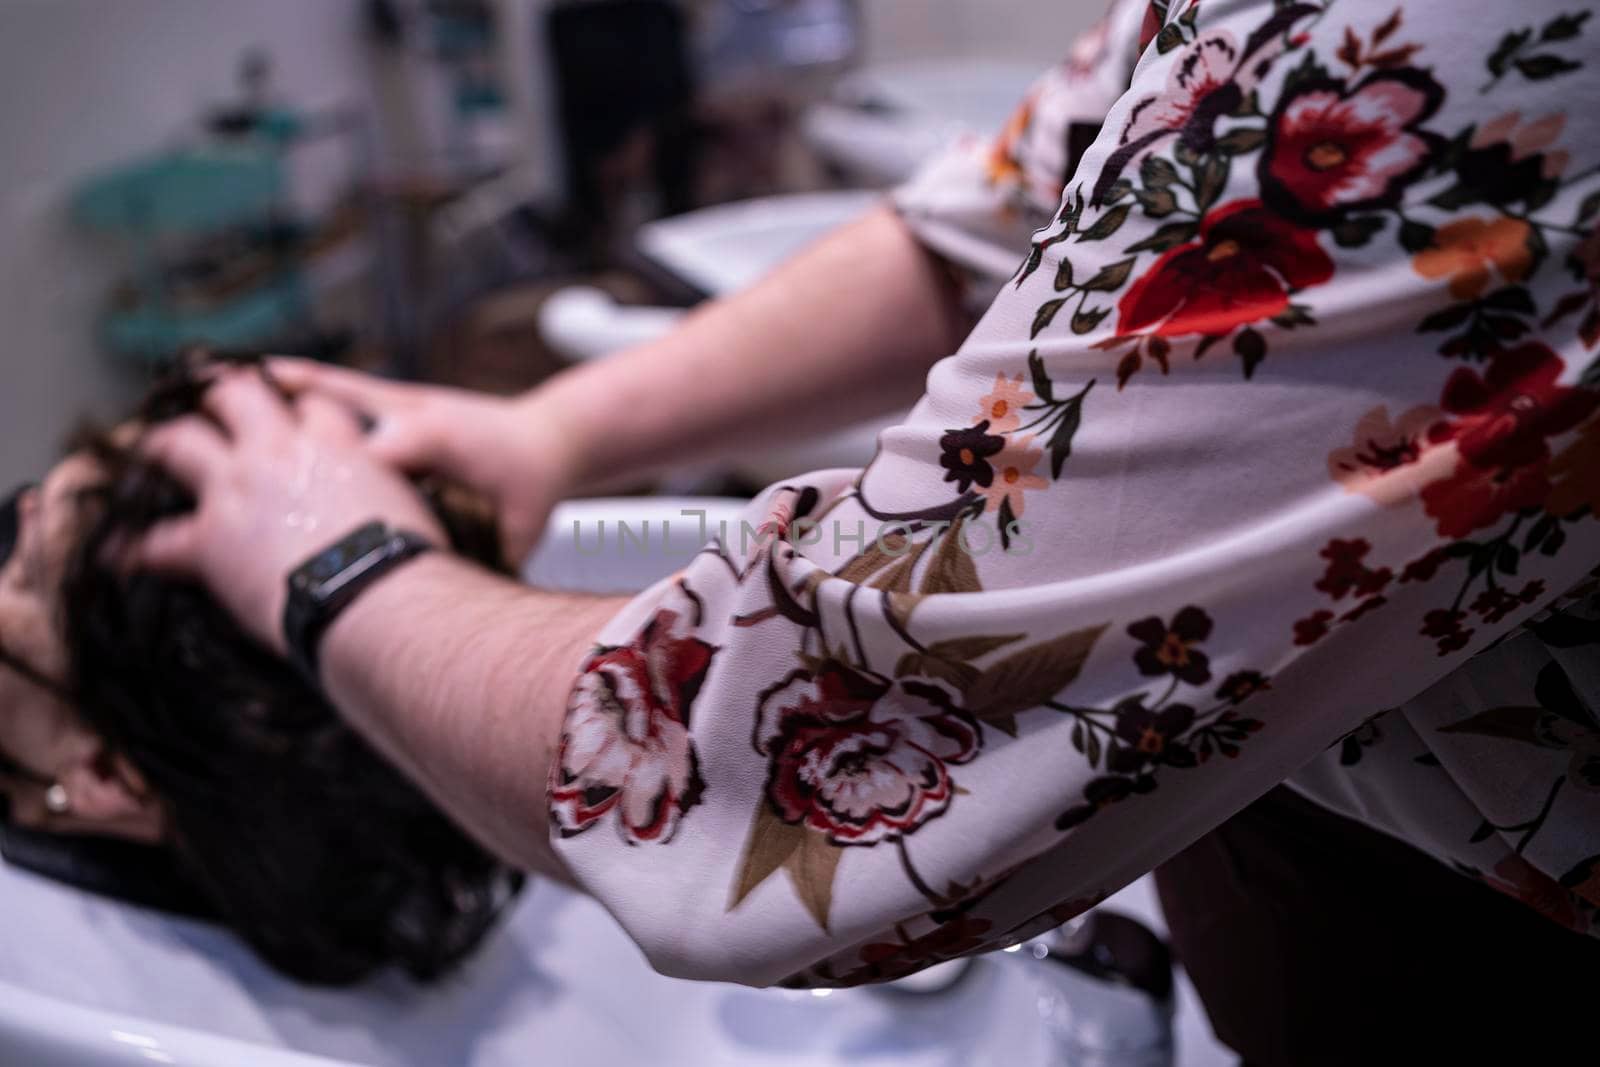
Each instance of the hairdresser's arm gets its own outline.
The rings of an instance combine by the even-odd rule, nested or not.
[[[380,459],[405,470],[443,473],[487,493],[500,504],[509,555],[516,559],[532,545],[551,505],[565,495],[647,473],[665,464],[733,454],[754,440],[771,440],[771,426],[780,422],[790,435],[814,432],[908,405],[920,395],[927,368],[956,347],[968,323],[942,270],[894,211],[888,205],[826,237],[747,291],[698,309],[671,334],[603,361],[581,365],[514,401],[444,389],[401,385],[300,360],[276,360],[272,369],[289,389],[332,396],[379,418],[369,446]]]
[[[434,554],[418,559],[376,584],[342,614],[325,636],[321,649],[325,685],[344,716],[459,822],[502,858],[526,870],[568,878],[549,843],[546,791],[550,763],[557,748],[565,703],[577,670],[603,624],[615,615],[625,600],[540,593],[495,576],[452,556]]]
[[[670,335],[606,361],[577,367],[527,397],[529,414],[561,424],[579,447],[571,469],[579,484],[600,480],[616,470],[638,471],[693,456],[733,455],[752,442],[770,442],[775,421],[791,434],[823,429],[909,405],[921,395],[928,367],[957,348],[966,324],[952,299],[946,278],[896,214],[887,206],[823,239],[747,291],[703,306]]]

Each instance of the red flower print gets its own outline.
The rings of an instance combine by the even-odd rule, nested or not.
[[[837,977],[835,984],[847,986],[890,981],[905,977],[936,963],[948,961],[984,948],[987,936],[993,925],[991,921],[960,914],[923,935],[901,943],[887,942],[868,943],[858,954],[863,965]]]
[[[1577,428],[1600,404],[1600,392],[1556,384],[1564,366],[1558,356],[1541,342],[1531,342],[1497,355],[1482,378],[1469,368],[1458,369],[1446,383],[1441,407],[1457,418],[1437,424],[1429,434],[1434,443],[1454,442],[1460,455],[1451,477],[1431,485],[1421,493],[1427,514],[1437,519],[1440,534],[1457,538],[1493,523],[1508,512],[1543,505],[1552,490],[1546,473],[1550,454],[1547,438]]]
[[[1434,442],[1457,441],[1462,459],[1479,467],[1522,466],[1549,458],[1546,438],[1572,430],[1600,406],[1600,392],[1556,384],[1564,368],[1560,356],[1536,340],[1497,355],[1482,378],[1470,368],[1459,368],[1445,384],[1441,407],[1458,419],[1437,424],[1429,435]]]
[[[1172,675],[1189,684],[1202,685],[1210,680],[1209,658],[1195,647],[1210,636],[1213,626],[1212,620],[1203,610],[1190,606],[1178,612],[1169,626],[1158,617],[1152,617],[1129,624],[1127,633],[1144,645],[1135,652],[1135,662],[1142,674],[1149,676]]]
[[[1169,250],[1140,277],[1119,302],[1119,335],[1149,332],[1166,337],[1227,334],[1235,328],[1272,317],[1289,308],[1289,292],[1327,282],[1333,276],[1334,264],[1318,243],[1316,232],[1291,224],[1251,199],[1225,205],[1204,218],[1197,241]]]
[[[1484,879],[1487,884],[1502,893],[1522,902],[1563,927],[1586,933],[1586,924],[1581,921],[1571,893],[1555,880],[1528,862],[1521,856],[1513,853],[1495,865],[1494,871]]]
[[[1156,4],[1152,3],[1145,7],[1137,49],[1142,54],[1155,40],[1160,33],[1164,26],[1163,13],[1157,9]]]
[[[587,660],[573,691],[550,787],[551,816],[565,837],[584,832],[615,809],[619,833],[628,844],[669,841],[683,814],[698,803],[704,787],[689,730],[689,710],[708,672],[715,648],[696,638],[673,635],[677,613],[662,609],[652,618],[632,645],[598,650]]]
[[[1551,491],[1543,463],[1525,467],[1499,467],[1483,468],[1460,460],[1451,476],[1424,489],[1421,496],[1426,514],[1437,520],[1437,531],[1443,537],[1464,538],[1476,530],[1493,525],[1506,514],[1542,504]]]
[[[1307,225],[1330,225],[1345,213],[1394,205],[1405,186],[1422,172],[1439,138],[1415,127],[1436,112],[1444,93],[1432,76],[1416,68],[1376,72],[1351,91],[1341,79],[1320,78],[1303,81],[1281,99],[1269,126],[1269,143],[1261,157],[1259,176],[1263,200],[1280,213]]]
[[[1548,512],[1558,516],[1567,516],[1586,506],[1600,515],[1600,420],[1591,420],[1583,429],[1576,441],[1554,458],[1549,469],[1554,485],[1546,504]]]
[[[782,821],[826,833],[835,845],[871,845],[900,838],[947,809],[955,792],[947,767],[976,757],[982,742],[975,722],[952,705],[941,688],[911,679],[889,684],[833,660],[810,670],[797,671],[761,697],[755,740],[756,750],[770,759],[767,798]]]

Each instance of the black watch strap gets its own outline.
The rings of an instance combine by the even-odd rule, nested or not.
[[[322,637],[341,612],[379,578],[434,546],[420,535],[392,528],[375,520],[361,526],[305,561],[288,576],[288,593],[283,616],[283,630],[291,662],[314,687],[321,688],[318,651]]]

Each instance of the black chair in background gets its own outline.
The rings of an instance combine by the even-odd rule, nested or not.
[[[655,198],[656,213],[675,214],[692,208],[699,132],[693,115],[694,88],[685,15],[671,0],[566,0],[555,5],[547,15],[546,35],[553,68],[569,201],[584,223],[597,229],[604,240],[621,201],[641,178]]]

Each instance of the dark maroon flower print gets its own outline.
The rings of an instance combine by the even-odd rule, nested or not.
[[[1451,558],[1448,547],[1437,547],[1407,564],[1403,570],[1400,579],[1402,583],[1433,580],[1441,566]]]
[[[1330,630],[1330,625],[1335,618],[1335,613],[1327,610],[1319,610],[1306,617],[1298,620],[1293,624],[1294,642],[1295,646],[1310,646],[1325,637]]]
[[[1247,670],[1233,673],[1226,679],[1216,692],[1216,697],[1235,706],[1241,704],[1254,694],[1271,688],[1269,679],[1259,671]]]
[[[1340,617],[1340,623],[1348,623],[1356,621],[1363,617],[1380,609],[1388,602],[1385,596],[1372,596],[1356,604],[1358,605]]]
[[[1126,773],[1136,771],[1146,763],[1168,763],[1178,766],[1193,766],[1197,760],[1181,742],[1182,735],[1194,723],[1195,709],[1187,705],[1175,704],[1160,708],[1146,708],[1140,701],[1128,701],[1118,712],[1115,733],[1121,744],[1115,747],[1108,756],[1108,769]]]
[[[825,833],[836,845],[871,845],[905,836],[947,809],[956,791],[947,766],[966,762],[978,754],[982,741],[975,721],[952,705],[942,688],[907,678],[891,684],[833,660],[810,670],[797,671],[761,697],[755,740],[756,750],[770,759],[767,799],[781,820]]]
[[[955,482],[959,491],[966,492],[974,483],[986,489],[993,484],[994,471],[989,459],[1004,447],[1005,441],[1003,437],[987,433],[991,423],[986,420],[973,427],[945,432],[940,439],[942,453],[940,463],[946,470],[945,481]]]
[[[1197,240],[1168,251],[1137,279],[1119,303],[1118,333],[1122,335],[1150,332],[1160,336],[1224,335],[1238,327],[1276,316],[1289,307],[1291,292],[1327,282],[1334,274],[1333,262],[1319,244],[1315,232],[1292,224],[1251,199],[1220,207],[1203,220]]]
[[[1425,614],[1421,635],[1436,638],[1440,656],[1463,649],[1475,633],[1473,629],[1463,626],[1468,617],[1465,611],[1451,609],[1435,609]]]
[[[1337,601],[1352,593],[1360,597],[1372,596],[1383,591],[1394,575],[1390,568],[1371,569],[1364,562],[1372,547],[1365,539],[1343,540],[1334,538],[1319,554],[1329,562],[1325,574],[1313,587]]]
[[[600,649],[586,661],[571,696],[549,794],[552,819],[565,837],[581,833],[615,810],[619,832],[628,844],[669,841],[683,814],[698,803],[704,787],[689,730],[690,708],[706,677],[715,649],[697,638],[673,635],[677,613],[663,609],[652,618],[632,645]]]
[[[1150,617],[1127,626],[1128,634],[1143,644],[1133,657],[1141,673],[1150,676],[1172,675],[1189,684],[1202,685],[1211,679],[1208,657],[1195,646],[1208,639],[1213,627],[1212,619],[1202,610],[1191,606],[1178,611],[1170,626],[1157,617]]]
[[[1566,126],[1566,117],[1558,112],[1526,121],[1520,112],[1510,112],[1477,127],[1470,141],[1455,159],[1456,185],[1435,197],[1434,204],[1455,208],[1479,202],[1505,209],[1520,203],[1532,207],[1553,195],[1559,187],[1559,178],[1569,162],[1569,152],[1552,148]]]

